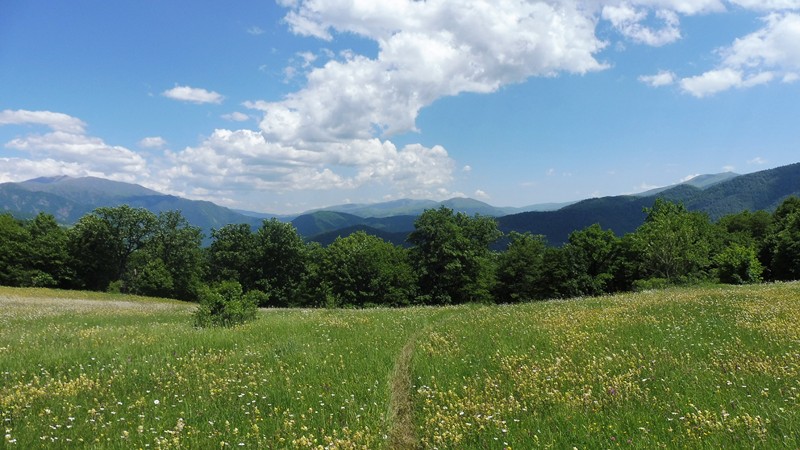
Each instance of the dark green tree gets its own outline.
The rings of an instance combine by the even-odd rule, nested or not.
[[[486,302],[492,300],[491,292],[494,282],[494,256],[488,247],[501,236],[494,218],[478,216],[470,217],[462,213],[454,214],[452,210],[445,207],[437,209],[427,210],[415,221],[415,229],[410,235],[412,261],[418,272],[420,289],[425,303],[438,304],[454,304],[472,302]]]
[[[559,248],[549,247],[545,250],[542,260],[542,269],[539,277],[537,281],[537,296],[542,299],[565,298],[570,298],[579,296],[584,294],[580,277],[585,275],[579,271],[580,268],[571,254],[568,248],[565,246]]]
[[[644,224],[637,229],[633,236],[633,243],[642,265],[642,271],[647,277],[665,279],[669,282],[704,277],[704,271],[710,267],[710,254],[715,236],[708,216],[702,213],[690,212],[681,204],[674,203],[658,198],[652,208],[646,209],[647,217]]]
[[[70,267],[75,273],[75,277],[70,287],[105,291],[112,281],[118,280],[117,264],[112,236],[107,222],[95,214],[86,214],[73,227],[68,230],[68,249],[70,257]]]
[[[212,240],[208,250],[208,265],[209,277],[212,281],[217,282],[232,280],[239,282],[245,291],[256,288],[257,274],[255,265],[256,249],[256,241],[255,236],[249,224],[228,224],[219,229],[212,230],[211,236]]]
[[[67,249],[67,232],[57,222],[53,215],[45,213],[40,213],[32,220],[25,224],[30,236],[29,252],[26,259],[28,268],[31,272],[30,285],[41,287],[53,287],[62,285],[71,278],[68,265],[69,255]]]
[[[201,246],[203,236],[199,227],[191,226],[183,215],[178,211],[166,211],[159,213],[152,233],[139,253],[141,257],[134,257],[126,274],[126,284],[130,292],[146,295],[153,295],[188,300],[196,299],[198,290],[202,283],[204,261]]]
[[[789,197],[777,208],[773,216],[773,224],[764,246],[769,259],[769,277],[774,280],[795,280],[800,279],[800,197]]]
[[[756,250],[752,247],[745,246],[737,243],[732,243],[722,252],[714,256],[713,261],[717,269],[718,275],[720,282],[730,284],[747,284],[760,282],[762,278],[763,267],[758,259]]]
[[[93,212],[83,216],[71,230],[69,244],[71,259],[80,284],[91,289],[105,290],[111,281],[121,280],[126,275],[131,257],[146,245],[156,229],[157,219],[154,214],[142,208],[133,208],[127,205],[97,208]]]
[[[10,286],[19,286],[24,285],[25,280],[29,278],[29,269],[26,265],[26,258],[29,253],[30,235],[21,222],[16,219],[8,213],[0,214],[0,284]]]
[[[410,304],[413,300],[415,281],[406,250],[362,231],[359,231],[344,238],[338,238],[325,249],[323,268],[324,278],[332,296],[333,306],[365,306],[374,305],[401,306]]]
[[[565,247],[571,267],[575,270],[576,282],[581,295],[598,295],[609,291],[612,278],[612,268],[614,263],[619,240],[611,230],[603,230],[599,224],[594,224],[584,229],[571,233],[568,242]]]
[[[543,236],[526,233],[522,234],[513,231],[508,235],[509,241],[507,249],[498,255],[495,292],[496,299],[500,302],[517,302],[541,298],[542,293],[539,284],[542,272],[543,259],[547,246]]]
[[[306,270],[306,250],[304,242],[293,225],[289,223],[283,223],[274,218],[269,220],[265,220],[255,234],[253,265],[255,270],[255,288],[268,294],[272,306],[291,306],[298,305],[302,300],[302,294],[301,290]]]

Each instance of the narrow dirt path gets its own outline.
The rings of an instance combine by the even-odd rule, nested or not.
[[[414,429],[412,391],[411,368],[413,354],[419,337],[427,328],[418,331],[411,336],[402,349],[397,359],[389,382],[390,392],[390,422],[392,426],[389,436],[389,448],[395,450],[418,449],[418,443]]]
[[[413,383],[412,374],[414,353],[420,341],[438,324],[454,315],[453,311],[442,306],[427,322],[410,335],[395,360],[395,364],[389,379],[390,400],[389,407],[389,418],[390,428],[389,433],[388,448],[394,450],[421,449],[414,425]]]

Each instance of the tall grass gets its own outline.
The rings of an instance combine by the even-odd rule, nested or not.
[[[0,288],[0,415],[5,447],[184,448],[238,447],[255,448],[386,448],[397,442],[414,442],[426,448],[640,447],[790,447],[800,447],[800,284],[778,284],[755,287],[684,289],[600,298],[513,306],[355,310],[265,310],[256,321],[233,329],[195,329],[191,324],[192,304],[121,296],[112,297]],[[399,380],[410,380],[410,386],[395,386]],[[402,439],[397,438],[397,426],[404,427]]]
[[[619,446],[641,448],[799,448],[800,437],[800,284],[781,284],[757,287],[680,289],[603,298],[467,310],[438,324],[422,342],[415,368],[417,419],[422,447],[455,448],[607,448]]]

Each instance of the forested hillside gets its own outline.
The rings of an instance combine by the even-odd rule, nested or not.
[[[255,230],[248,224],[229,224],[213,230],[205,248],[203,232],[178,211],[155,213],[130,206],[101,207],[81,217],[74,226],[63,228],[52,215],[41,213],[32,219],[20,220],[8,214],[0,215],[0,284],[11,286],[36,286],[122,292],[194,300],[206,287],[235,282],[246,293],[257,293],[261,306],[347,306],[482,303],[501,303],[591,295],[707,281],[738,284],[800,279],[800,198],[790,196],[773,213],[744,211],[713,222],[706,213],[688,210],[683,204],[657,198],[643,210],[642,224],[622,237],[597,223],[570,232],[563,246],[551,246],[543,235],[513,231],[504,233],[494,217],[471,216],[443,207],[426,211],[415,220],[405,248],[361,231],[333,239],[327,246],[305,241],[292,224],[266,219]],[[630,197],[616,213],[620,216],[640,211],[646,199]],[[605,211],[610,209],[599,200],[588,202]],[[682,187],[680,192],[689,193],[696,188]]]

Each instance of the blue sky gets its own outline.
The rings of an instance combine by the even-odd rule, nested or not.
[[[371,0],[186,1],[8,0],[0,3],[0,183],[52,175],[95,176],[136,183],[164,192],[249,210],[286,214],[338,203],[468,196],[500,206],[517,206],[637,192],[678,182],[696,174],[730,171],[746,173],[800,161],[800,0],[589,0],[585,1]]]

